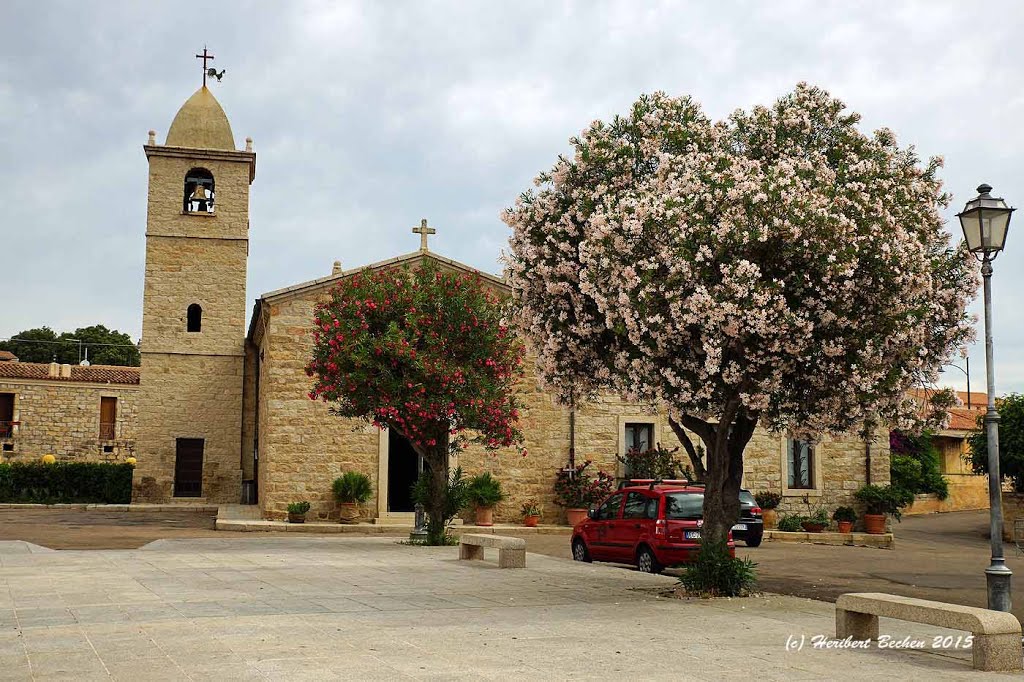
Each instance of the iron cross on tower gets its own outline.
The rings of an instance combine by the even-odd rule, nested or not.
[[[412,228],[412,232],[420,234],[421,240],[420,251],[428,251],[428,236],[436,233],[436,229],[427,226],[428,221],[425,218],[421,220],[420,226]]]
[[[208,53],[206,46],[204,46],[203,53],[194,56],[198,59],[202,59],[203,61],[202,71],[203,75],[203,86],[205,89],[207,82],[208,69],[207,66],[207,61],[215,59],[214,55]],[[209,69],[209,71],[213,71],[213,69]]]

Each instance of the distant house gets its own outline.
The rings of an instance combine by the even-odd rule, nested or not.
[[[9,351],[4,350],[0,350],[0,362],[17,362],[18,358],[15,354]]]
[[[974,474],[969,463],[965,459],[969,452],[968,438],[975,431],[978,416],[984,414],[987,403],[987,394],[978,392],[955,391],[963,406],[949,409],[951,418],[947,427],[936,432],[931,439],[939,453],[939,468],[948,485],[949,495],[946,500],[939,500],[933,495],[921,495],[905,513],[913,514],[980,509],[988,509],[988,476]],[[920,398],[926,395],[926,391],[916,391],[914,396]]]

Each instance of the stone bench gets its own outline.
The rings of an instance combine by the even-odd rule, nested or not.
[[[878,617],[884,617],[932,625],[951,629],[968,631],[973,634],[972,650],[974,669],[988,671],[1018,671],[1022,669],[1021,623],[1010,613],[880,593],[853,593],[840,596],[836,603],[836,635],[838,639],[849,637],[855,640],[877,640],[879,633]]]
[[[462,534],[460,538],[459,560],[484,560],[484,548],[495,548],[499,550],[498,564],[500,568],[526,568],[526,543],[523,538],[503,536],[490,534]]]

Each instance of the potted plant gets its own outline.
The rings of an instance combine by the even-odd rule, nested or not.
[[[764,528],[770,530],[776,528],[778,521],[778,513],[776,510],[781,502],[781,494],[773,491],[762,491],[755,494],[755,501],[762,511],[762,516]]]
[[[847,506],[840,506],[832,513],[832,518],[837,524],[838,533],[852,533],[853,525],[857,518],[855,510],[851,507]]]
[[[802,529],[802,522],[804,521],[804,517],[797,515],[787,515],[780,518],[778,522],[777,530],[784,532],[800,532]]]
[[[529,500],[522,505],[521,510],[523,517],[523,522],[526,527],[535,527],[538,525],[541,513],[540,505],[535,500]]]
[[[372,483],[369,477],[363,473],[352,471],[347,471],[340,477],[334,480],[332,488],[335,499],[339,503],[341,523],[357,523],[361,514],[361,505],[365,504],[373,494]]]
[[[493,526],[493,507],[505,498],[499,481],[492,477],[490,473],[486,472],[470,478],[467,491],[468,502],[475,507],[476,517],[475,521],[477,526]]]
[[[589,508],[611,493],[614,488],[614,477],[602,471],[598,471],[595,478],[586,471],[593,464],[590,459],[576,466],[561,469],[557,472],[554,487],[556,504],[565,507],[568,524],[573,527],[587,518]]]
[[[305,515],[309,510],[311,506],[308,501],[304,501],[300,502],[294,502],[287,505],[288,523],[304,523],[305,519]]]
[[[801,527],[807,532],[814,533],[819,533],[827,527],[829,522],[827,511],[825,509],[819,508],[810,515],[804,518],[801,523]]]
[[[898,522],[901,517],[901,509],[913,501],[913,494],[899,488],[895,488],[890,485],[883,486],[875,485],[865,485],[854,493],[854,497],[865,506],[864,522],[865,530],[868,534],[884,534],[885,530],[886,516],[891,514]]]

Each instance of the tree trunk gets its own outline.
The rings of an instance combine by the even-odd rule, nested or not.
[[[683,426],[669,415],[669,424],[677,438],[682,444],[689,457],[692,467],[693,474],[696,481],[704,481],[706,477],[706,471],[704,463],[695,448],[689,436],[685,431]]]
[[[703,517],[702,544],[709,546],[724,546],[728,539],[732,526],[738,521],[740,505],[739,496],[743,473],[743,452],[752,435],[759,415],[749,413],[739,405],[738,401],[729,401],[723,410],[721,420],[718,425],[681,414],[681,422],[700,436],[705,445],[707,456]]]
[[[424,505],[427,516],[427,544],[432,545],[445,545],[448,525],[454,514],[449,514],[451,506],[448,497],[449,482],[448,455],[449,445],[446,428],[445,436],[438,439],[438,445],[425,449],[420,453],[429,467],[423,474],[427,479],[428,497]]]

